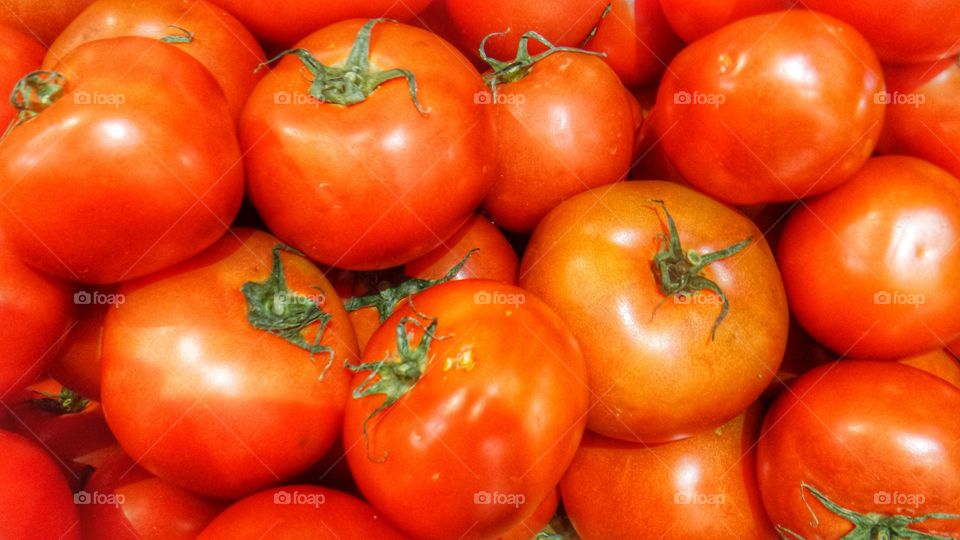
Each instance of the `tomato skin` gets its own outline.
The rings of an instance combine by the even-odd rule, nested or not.
[[[529,540],[534,537],[548,525],[556,513],[560,499],[559,488],[552,491],[541,503],[535,511],[522,522],[505,534],[499,537],[498,540]]]
[[[666,18],[673,30],[687,43],[691,43],[733,22],[749,16],[780,10],[789,7],[790,3],[784,0],[658,0]]]
[[[102,347],[103,326],[107,313],[115,306],[105,303],[96,303],[77,306],[77,322],[64,339],[63,345],[45,370],[47,374],[84,397],[98,401],[100,400],[100,382]],[[101,294],[115,294],[110,288],[105,291],[100,291]]]
[[[741,205],[792,200],[828,191],[850,178],[868,160],[882,129],[884,105],[876,96],[884,89],[881,67],[867,42],[851,26],[830,17],[802,10],[743,18],[688,46],[674,58],[659,87],[655,126],[666,154],[685,179],[699,190],[725,202]]]
[[[366,503],[349,495],[331,489],[309,485],[292,485],[270,489],[250,496],[235,503],[218,516],[199,536],[199,540],[214,540],[244,538],[276,539],[359,540],[369,538],[389,540],[398,540],[405,538],[390,526]],[[294,500],[305,501],[298,505]],[[291,503],[276,502],[284,500]]]
[[[767,415],[757,449],[758,477],[763,501],[772,521],[810,539],[837,538],[853,529],[850,523],[828,511],[809,492],[801,499],[801,481],[813,486],[835,503],[854,511],[916,516],[934,512],[960,513],[960,438],[960,418],[951,413],[960,407],[960,390],[930,374],[895,362],[842,361],[818,367],[799,378],[788,392],[782,393]],[[923,505],[884,504],[881,493],[922,494],[925,499]],[[941,533],[956,532],[960,522],[930,520],[916,528]]]
[[[370,64],[382,69],[407,68],[416,76],[421,104],[431,111],[422,117],[413,104],[406,83],[401,79],[386,82],[363,102],[349,107],[315,102],[277,103],[275,95],[306,98],[309,82],[304,79],[300,60],[287,57],[254,89],[240,122],[251,199],[272,231],[319,263],[349,269],[371,270],[397,266],[432,251],[469,219],[493,181],[493,123],[487,107],[477,107],[473,99],[484,87],[480,76],[459,53],[433,34],[406,25],[383,22],[372,30]],[[334,24],[309,36],[296,46],[310,50],[320,62],[329,65],[344,61],[364,21],[355,20]],[[446,150],[424,167],[424,155],[436,155],[438,147]]]
[[[517,287],[485,280],[462,280],[441,284],[415,296],[416,310],[439,320],[436,335],[451,337],[432,341],[425,375],[386,412],[373,418],[368,424],[369,448],[365,448],[363,421],[384,401],[381,394],[349,400],[344,421],[344,443],[348,462],[362,493],[395,527],[415,538],[488,538],[503,534],[528,517],[553,490],[577,449],[584,427],[588,402],[583,359],[576,341],[559,318],[539,299]],[[396,352],[397,327],[401,318],[415,315],[409,304],[400,308],[372,337],[364,353],[363,362],[374,362]],[[470,367],[444,369],[446,361],[471,359]],[[415,347],[424,331],[409,323]],[[359,386],[369,373],[360,372],[353,381]],[[418,512],[431,508],[431,519],[422,519]],[[494,494],[511,498],[492,505]]]
[[[486,218],[478,214],[472,217],[462,228],[439,247],[427,254],[404,265],[404,273],[408,276],[423,279],[439,279],[443,277],[473,249],[478,249],[456,275],[453,279],[486,279],[516,285],[519,260],[512,246],[500,230]]]
[[[837,353],[852,357],[894,360],[938,348],[960,335],[960,291],[951,285],[960,265],[960,182],[940,168],[918,159],[900,156],[873,157],[853,179],[836,190],[797,208],[789,217],[780,240],[778,258],[793,315],[813,337]],[[839,301],[845,309],[835,309]]]
[[[547,302],[563,318],[584,348],[592,394],[601,401],[589,411],[588,429],[609,437],[650,443],[680,439],[718,426],[740,413],[759,396],[776,372],[783,355],[788,327],[787,305],[777,267],[760,231],[743,215],[683,186],[659,181],[631,181],[593,190],[565,201],[541,222],[531,239],[521,263],[521,285]],[[663,200],[676,223],[683,249],[705,253],[723,249],[752,236],[754,242],[737,254],[707,266],[702,275],[715,281],[729,298],[730,310],[711,341],[711,330],[722,307],[713,295],[703,302],[682,302],[677,298],[664,300],[650,266],[659,246],[658,236],[666,230],[662,214],[651,201]]]
[[[220,84],[234,118],[238,118],[248,95],[264,72],[254,73],[258,65],[265,60],[263,50],[247,29],[230,14],[218,7],[203,1],[191,2],[184,0],[97,0],[81,13],[52,43],[44,61],[44,69],[51,69],[62,57],[81,44],[98,39],[133,35],[156,39],[178,32],[168,27],[173,23],[193,33],[191,43],[174,45],[192,56],[207,68]]]
[[[590,433],[586,435],[574,461],[561,482],[561,492],[566,513],[583,540],[642,537],[670,539],[727,537],[732,532],[743,538],[777,538],[761,502],[756,478],[754,449],[762,418],[762,409],[755,405],[717,429],[704,432],[685,440],[649,446],[610,439]]]
[[[42,0],[6,0],[0,13],[0,22],[16,29],[25,34],[33,36],[45,46],[53,42],[56,38],[82,10],[95,0],[60,0],[54,3]]]
[[[67,540],[79,540],[80,536],[76,508],[73,503],[73,496],[57,465],[42,449],[18,435],[0,430],[0,486],[0,505],[3,509],[0,519],[0,538],[24,540],[45,540],[51,538]]]
[[[888,97],[884,127],[877,149],[880,154],[904,154],[927,160],[945,169],[955,176],[960,177],[960,87],[960,69],[954,57],[931,63],[884,66]]]
[[[900,360],[899,362],[922,370],[932,374],[960,388],[960,362],[945,349],[939,349],[932,351]]]
[[[909,63],[926,62],[957,55],[960,50],[960,14],[951,0],[855,0],[847,2],[837,2],[830,0],[803,1],[803,6],[848,22],[864,35],[882,60],[891,63]]]
[[[33,119],[12,130],[0,146],[0,187],[4,192],[0,223],[18,255],[29,264],[57,276],[88,283],[110,283],[151,273],[194,255],[223,235],[241,203],[243,178],[232,120],[218,84],[201,64],[179,49],[146,38],[124,37],[87,43],[75,49],[55,67],[66,76],[68,89],[64,96]],[[122,97],[123,103],[93,102]],[[57,159],[44,159],[53,149]]]
[[[25,74],[33,70],[38,69],[45,53],[43,46],[30,36],[19,31],[15,27],[0,23],[0,90],[6,92],[13,88],[17,81]],[[5,100],[0,109],[0,124],[5,130],[16,115],[16,110]]]
[[[546,57],[535,64],[529,74],[519,81],[497,85],[498,101],[492,105],[496,115],[498,171],[496,179],[483,204],[483,210],[499,226],[512,231],[524,233],[532,231],[543,216],[563,200],[588,189],[624,179],[631,165],[635,131],[633,113],[627,94],[615,73],[599,58],[581,53],[559,52]]]
[[[321,352],[312,359],[309,352],[253,326],[247,321],[247,302],[241,289],[245,282],[264,280],[270,273],[272,249],[279,242],[267,233],[239,228],[199,256],[166,271],[122,285],[117,294],[124,294],[124,303],[108,313],[104,329],[101,392],[106,420],[124,449],[147,470],[161,478],[201,494],[219,497],[238,497],[301,472],[322,456],[339,434],[350,378],[342,365],[356,358],[356,342],[345,311],[323,273],[300,255],[281,253],[289,289],[313,299],[322,294],[323,309],[332,315],[320,344],[334,348],[334,362],[322,380],[318,379],[329,357]],[[308,328],[304,339],[311,344],[317,330],[316,322]]]

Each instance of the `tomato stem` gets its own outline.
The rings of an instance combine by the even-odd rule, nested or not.
[[[18,111],[17,115],[8,126],[0,139],[4,139],[13,129],[35,117],[62,97],[65,91],[66,79],[62,73],[48,70],[37,70],[27,74],[16,83],[10,95],[9,100],[12,106]]]
[[[194,35],[191,31],[179,26],[171,24],[167,26],[178,33],[171,33],[159,39],[159,41],[171,44],[179,44],[190,43],[194,40]]]
[[[581,43],[580,46],[582,48],[586,47],[590,41],[594,38],[599,29],[600,26],[612,10],[613,6],[612,3],[608,3],[601,15],[597,23],[591,30]]]
[[[35,390],[32,392],[40,397],[31,400],[32,405],[43,410],[57,414],[70,414],[82,412],[89,405],[89,400],[84,398],[74,391],[62,385],[60,392],[56,394]]]

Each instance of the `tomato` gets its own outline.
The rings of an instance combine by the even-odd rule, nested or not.
[[[658,0],[666,19],[673,30],[687,43],[691,43],[735,21],[754,15],[780,10],[789,6],[790,2],[783,0]]]
[[[159,479],[141,468],[118,448],[114,447],[104,462],[91,477],[84,490],[76,494],[84,540],[193,540],[223,507],[220,503],[203,498]]]
[[[221,8],[203,1],[191,2],[180,0],[97,0],[81,13],[59,36],[50,46],[43,69],[50,69],[64,56],[79,45],[93,40],[132,35],[156,39],[172,36],[180,38],[184,37],[183,31],[169,26],[176,25],[192,35],[188,42],[168,41],[192,56],[207,68],[220,84],[235,119],[239,117],[246,99],[260,78],[253,70],[265,59],[262,49],[250,32],[232,16]]]
[[[718,426],[740,413],[761,394],[776,372],[783,355],[788,327],[787,305],[776,263],[760,231],[745,217],[703,195],[676,184],[654,181],[634,181],[605,187],[573,197],[553,210],[536,229],[521,262],[521,286],[544,299],[566,322],[584,348],[593,400],[587,427],[597,433],[627,441],[661,442],[683,438]],[[695,266],[687,252],[707,266]]]
[[[950,0],[852,0],[844,2],[829,0],[804,0],[801,5],[809,9],[819,11],[845,21],[864,34],[883,61],[894,63],[909,63],[931,61],[955,55],[960,51],[960,15],[956,8],[956,3]],[[909,13],[909,17],[902,16]]]
[[[104,302],[93,302],[93,293],[89,291],[79,291],[79,295],[89,294],[81,298],[90,302],[78,305],[76,323],[64,340],[63,346],[46,369],[46,373],[86,398],[100,400],[100,380],[103,326],[104,320],[110,309],[115,308],[115,304]],[[104,291],[95,291],[98,299],[116,299],[115,293],[111,288]]]
[[[886,516],[899,515],[911,520],[936,512],[960,514],[960,428],[960,420],[954,412],[960,408],[960,389],[917,369],[896,363],[845,360],[816,368],[799,378],[788,392],[782,393],[769,412],[757,447],[758,479],[764,504],[775,526],[810,539],[840,538],[855,528],[874,538],[908,538],[902,529],[942,534],[955,533],[960,525],[960,515],[952,520],[932,519],[911,524],[878,523]]]
[[[401,308],[371,337],[353,383],[355,398],[348,401],[344,423],[344,442],[347,459],[361,492],[381,514],[408,535],[418,538],[487,538],[506,533],[529,516],[554,489],[573,456],[582,435],[588,404],[585,369],[579,345],[560,319],[538,298],[514,286],[486,280],[461,280],[439,285],[419,294]],[[423,519],[423,509],[430,509],[430,519]]]
[[[0,23],[0,90],[6,92],[14,87],[15,83],[26,73],[39,68],[45,52],[43,47],[34,39],[11,26]],[[0,124],[5,130],[16,115],[16,110],[7,103],[3,103],[0,107]]]
[[[0,538],[23,540],[46,540],[52,538],[64,540],[79,540],[80,534],[77,510],[73,503],[73,498],[66,482],[54,461],[40,448],[18,435],[0,430],[0,507],[3,511],[0,515]]]
[[[949,382],[955,386],[960,387],[960,363],[945,348],[932,351],[900,360],[899,362],[922,370],[937,376]]]
[[[125,451],[147,470],[161,478],[201,494],[219,497],[239,497],[297,474],[319,459],[333,443],[339,432],[350,378],[341,365],[356,358],[356,342],[345,311],[322,272],[301,256],[283,249],[274,237],[257,231],[239,228],[199,256],[166,271],[121,286],[124,303],[108,313],[104,328],[101,395],[107,422]]]
[[[5,0],[0,11],[0,23],[13,27],[25,34],[33,36],[45,46],[52,43],[55,39],[84,8],[91,4],[95,0],[59,0],[54,3],[42,0]]]
[[[633,111],[627,93],[616,74],[598,57],[581,52],[558,51],[538,60],[539,56],[530,57],[524,38],[524,48],[513,61],[501,56],[492,62],[495,94],[485,94],[483,103],[490,103],[496,117],[498,175],[483,204],[484,211],[499,227],[523,233],[532,231],[543,216],[563,200],[590,188],[624,179],[631,165],[635,131]]]
[[[474,215],[462,228],[439,247],[427,254],[404,265],[404,272],[407,276],[423,279],[440,279],[472,250],[477,249],[455,275],[453,279],[487,279],[514,285],[517,281],[518,257],[512,246],[500,230],[482,215]]]
[[[23,264],[10,250],[4,235],[0,233],[0,289],[0,401],[16,400],[18,391],[32,382],[53,358],[73,325],[74,313],[70,289],[65,283],[37,272]]]
[[[537,534],[546,528],[556,513],[560,498],[559,489],[554,489],[541,503],[539,507],[522,522],[506,533],[498,538],[498,540],[529,540],[532,538],[538,538]]]
[[[250,196],[270,230],[317,262],[342,268],[368,270],[396,266],[430,252],[451,236],[470,218],[493,180],[493,125],[487,109],[474,104],[475,95],[483,89],[481,77],[464,58],[438,37],[410,26],[373,20],[338,23],[311,35],[296,46],[316,57],[286,58],[255,88],[240,122]],[[374,70],[407,69],[417,82],[416,101],[402,75],[372,91],[363,101],[349,106],[337,105],[360,97],[337,94],[334,83],[315,97],[307,92],[313,85],[304,78],[304,62],[342,63],[358,38],[357,62],[363,63],[372,31],[369,61]]]
[[[723,538],[734,536],[745,538],[775,538],[774,532],[761,503],[756,479],[754,447],[762,418],[760,407],[754,406],[721,427],[698,434],[686,440],[648,446],[643,444],[623,442],[588,433],[561,483],[561,492],[566,512],[581,538],[585,540],[617,538]]]
[[[17,254],[31,265],[49,273],[88,283],[114,282],[148,274],[194,255],[223,235],[242,201],[243,182],[239,149],[234,137],[232,121],[218,84],[201,64],[176,48],[146,38],[124,37],[87,43],[73,50],[54,68],[64,75],[65,93],[44,110],[9,133],[0,146],[0,184],[2,208],[0,222]]]
[[[604,59],[618,75],[625,86],[629,88],[635,88],[645,84],[655,82],[664,70],[667,64],[682,47],[683,43],[671,29],[657,0],[613,0],[611,10],[599,25],[595,35],[585,47],[589,50],[602,52],[607,55]]]
[[[656,129],[666,154],[686,180],[703,192],[728,203],[745,204],[793,200],[832,190],[851,177],[870,156],[882,128],[884,105],[877,95],[884,90],[881,68],[867,41],[849,25],[838,20],[804,10],[753,16],[733,23],[687,47],[673,59],[661,83],[657,99]]]
[[[884,66],[887,91],[883,96],[886,102],[886,113],[883,131],[877,149],[882,154],[904,154],[922,158],[945,169],[960,178],[960,70],[955,57],[932,63]]]
[[[916,158],[890,156],[871,159],[854,179],[834,191],[799,207],[790,216],[780,240],[778,257],[792,311],[800,323],[817,340],[843,356],[893,360],[935,349],[960,336],[960,290],[953,286],[953,278],[960,269],[960,182],[945,171]]]

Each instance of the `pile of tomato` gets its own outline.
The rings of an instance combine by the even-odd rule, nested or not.
[[[710,0],[374,0],[258,2],[235,0],[16,0],[0,8],[0,87],[10,89],[0,147],[0,539],[545,539],[723,538],[788,539],[960,538],[960,11],[950,0]]]

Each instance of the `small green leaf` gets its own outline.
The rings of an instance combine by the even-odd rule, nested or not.
[[[72,414],[82,412],[89,405],[89,400],[84,398],[74,391],[62,385],[59,394],[53,394],[35,390],[34,393],[41,397],[30,400],[32,405],[43,410],[57,414]]]

